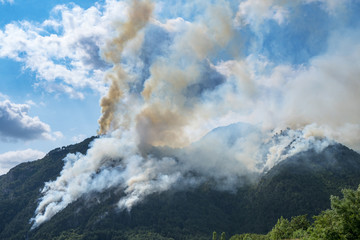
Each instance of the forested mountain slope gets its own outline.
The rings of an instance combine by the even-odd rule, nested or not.
[[[331,145],[319,153],[311,150],[297,154],[283,161],[264,174],[258,182],[254,184],[243,185],[233,192],[214,190],[211,182],[207,182],[198,187],[190,189],[174,189],[158,194],[153,194],[143,202],[133,208],[131,212],[118,210],[115,205],[124,192],[113,189],[100,194],[90,194],[77,200],[38,228],[31,231],[29,221],[33,216],[45,182],[55,179],[61,171],[63,164],[62,159],[69,153],[80,152],[85,153],[93,138],[89,138],[81,143],[53,150],[40,160],[21,164],[10,170],[8,174],[0,176],[0,239],[120,239],[210,239],[213,231],[229,233],[228,235],[245,232],[266,233],[272,228],[280,216],[288,217],[304,214],[311,216],[319,213],[330,206],[329,195],[340,195],[340,190],[345,187],[354,189],[360,184],[360,155],[344,146],[339,144]]]

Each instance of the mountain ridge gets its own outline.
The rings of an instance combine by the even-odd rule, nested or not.
[[[85,154],[91,142],[95,137],[87,139],[80,143],[52,150],[42,159],[32,162],[21,164],[10,170],[6,175],[0,176],[0,209],[7,209],[0,212],[0,239],[58,239],[62,236],[78,235],[80,239],[152,239],[140,236],[152,235],[155,239],[208,239],[212,231],[235,233],[247,232],[266,233],[275,223],[280,216],[289,217],[302,214],[314,215],[329,207],[329,195],[340,195],[340,189],[346,187],[355,188],[360,182],[360,155],[352,150],[340,144],[330,145],[321,152],[311,150],[297,154],[279,163],[267,172],[258,183],[240,187],[234,192],[216,190],[212,188],[211,182],[206,182],[198,187],[186,190],[171,190],[163,193],[153,194],[129,212],[116,210],[115,204],[123,194],[119,189],[112,189],[103,193],[91,194],[81,198],[71,204],[37,229],[30,231],[29,221],[33,216],[44,182],[54,180],[61,171],[63,164],[62,159],[69,153],[81,152]]]

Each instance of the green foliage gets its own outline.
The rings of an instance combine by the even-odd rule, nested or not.
[[[226,235],[225,232],[222,232],[220,240],[225,240],[226,239]]]
[[[215,230],[213,233],[212,240],[217,240],[217,234]]]
[[[299,230],[294,231],[292,235],[292,239],[303,239],[307,237],[308,237],[308,232],[306,230],[302,229],[297,229]]]
[[[125,231],[127,232],[121,231],[103,231],[99,230],[95,231],[88,231],[83,234],[79,234],[72,230],[63,232],[58,236],[56,237],[48,237],[44,236],[39,239],[65,240],[145,240],[143,239],[150,240],[174,240],[173,238],[169,238],[161,236],[160,234],[147,231]]]
[[[307,215],[299,215],[301,216],[296,216],[291,218],[290,226],[293,232],[297,231],[298,230],[307,230],[309,228],[310,224],[309,220],[307,219]]]
[[[278,220],[277,224],[274,227],[269,233],[270,240],[287,239],[295,237],[296,238],[300,236],[301,237],[305,236],[306,231],[310,225],[310,223],[307,218],[307,215],[303,215],[299,216],[296,216],[291,218],[291,222],[286,219],[282,217]]]
[[[338,217],[338,218],[341,223],[344,233],[344,237],[347,239],[359,239],[360,235],[360,184],[356,191],[349,189],[342,190],[344,198],[340,199],[333,196],[331,199],[331,207],[332,209]]]
[[[360,239],[360,184],[357,190],[346,189],[342,190],[343,198],[341,198],[335,196],[331,196],[331,208],[322,212],[317,216],[314,217],[315,221],[311,227],[306,215],[292,217],[290,221],[285,218],[281,217],[273,228],[269,233],[267,237],[272,240],[285,239],[331,240],[353,240]],[[267,239],[266,237],[262,238],[254,238],[247,234],[240,235],[234,235],[229,240]]]
[[[61,235],[53,239],[54,240],[82,240],[83,238],[83,236],[79,234],[74,231],[70,231],[66,232],[62,232]]]
[[[233,236],[228,240],[269,240],[269,239],[268,235],[264,235],[251,233],[247,233],[245,234],[238,234]]]
[[[360,238],[360,184],[357,190],[345,189],[342,191],[344,197],[341,199],[338,197],[331,196],[331,209],[324,211],[318,216],[315,217],[315,221],[312,228],[309,229],[310,236],[309,239],[323,239],[332,240],[339,239],[354,240]]]
[[[336,240],[345,239],[341,237],[341,233],[343,232],[342,227],[343,226],[339,225],[339,220],[334,211],[330,210],[327,210],[322,212],[319,216],[314,217],[315,221],[313,226],[309,229],[309,235],[310,233],[309,239],[322,239],[333,240],[338,239]]]
[[[131,240],[145,240],[143,239],[150,240],[173,240],[175,239],[171,238],[164,237],[157,233],[149,232],[146,232],[142,233],[131,233],[127,235],[124,239]]]
[[[269,234],[271,240],[286,239],[291,237],[293,232],[292,228],[291,227],[290,222],[286,219],[282,217],[277,221],[277,223],[276,224]]]

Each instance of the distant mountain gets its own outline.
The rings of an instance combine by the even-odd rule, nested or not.
[[[339,144],[330,145],[321,152],[311,150],[294,155],[278,164],[261,177],[258,183],[239,187],[236,192],[213,190],[212,183],[207,182],[198,187],[184,190],[172,190],[159,194],[154,194],[150,196],[143,202],[133,208],[131,212],[117,210],[115,206],[119,199],[124,194],[120,191],[112,190],[99,194],[94,194],[83,197],[71,204],[37,229],[31,231],[29,221],[33,216],[45,182],[55,179],[59,174],[63,166],[63,158],[69,153],[80,152],[85,154],[89,144],[94,138],[89,138],[78,144],[56,149],[50,152],[41,160],[21,164],[10,170],[6,175],[0,176],[0,239],[34,239],[38,240],[45,239],[102,239],[210,239],[213,231],[224,232],[230,234],[246,232],[264,233],[268,232],[280,216],[289,217],[302,214],[314,215],[329,207],[329,195],[339,195],[342,188],[356,188],[360,182],[360,155],[344,146]]]

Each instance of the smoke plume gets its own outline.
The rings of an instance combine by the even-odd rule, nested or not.
[[[126,88],[126,82],[128,77],[121,66],[121,55],[127,43],[136,37],[139,31],[144,28],[150,19],[153,9],[153,4],[149,1],[145,1],[133,0],[128,15],[128,21],[121,25],[121,29],[119,29],[119,36],[115,38],[110,42],[108,44],[106,51],[103,53],[106,60],[114,64],[114,66],[111,72],[107,74],[106,79],[111,82],[108,94],[101,99],[102,115],[99,121],[100,128],[99,130],[99,134],[106,134],[111,128],[115,129],[118,127],[114,118],[114,114],[116,113],[117,107],[116,107],[123,95],[124,88]]]
[[[108,42],[102,51],[105,59],[114,65],[104,79],[110,84],[108,94],[101,99],[102,115],[99,121],[101,136],[94,140],[86,155],[70,154],[64,159],[65,165],[59,177],[54,181],[46,183],[32,222],[35,229],[71,203],[90,193],[114,189],[124,192],[124,196],[118,202],[118,208],[129,210],[149,195],[179,187],[193,187],[210,180],[215,181],[217,189],[235,189],[246,181],[252,181],[281,161],[300,152],[311,149],[320,152],[329,145],[339,142],[358,151],[360,150],[360,80],[360,57],[359,31],[343,26],[341,15],[346,13],[346,6],[341,4],[342,13],[334,13],[325,1],[266,1],[242,1],[235,11],[231,1],[200,1],[201,9],[196,9],[197,16],[189,19],[177,18],[164,20],[155,14],[162,11],[149,1],[133,0],[128,8],[128,20],[124,23],[116,23],[118,36]],[[295,31],[308,31],[303,26],[306,22],[296,22],[306,9],[305,5],[334,19],[327,33],[321,36]],[[296,57],[290,59],[272,52],[283,33],[294,33],[292,41],[285,40],[281,42],[283,48]],[[314,40],[322,36],[326,46],[321,49],[319,43]],[[292,8],[299,8],[296,15],[287,14]],[[299,39],[297,34],[303,34],[305,40]],[[303,47],[302,52],[297,52],[299,45]],[[316,21],[325,21],[319,17]],[[270,31],[271,26],[277,31]],[[296,28],[292,24],[300,24]]]

